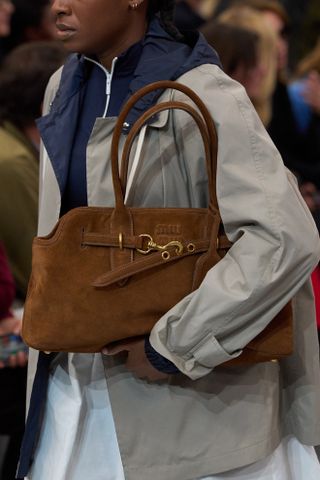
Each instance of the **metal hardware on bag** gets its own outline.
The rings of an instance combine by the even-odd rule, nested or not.
[[[143,254],[147,254],[151,252],[152,251],[161,251],[164,253],[168,253],[169,257],[167,258],[162,258],[166,259],[170,258],[170,254],[166,250],[171,247],[175,247],[175,253],[180,256],[183,252],[183,245],[181,242],[177,241],[172,241],[167,244],[163,246],[159,245],[154,242],[152,237],[148,234],[140,234],[139,236],[140,238],[144,238],[148,240],[145,250],[141,249],[136,249],[139,253]]]
[[[168,251],[164,251],[163,253],[162,251],[162,257],[164,261],[169,260],[170,256],[170,253]]]
[[[278,360],[277,359],[273,359],[272,358],[271,363],[278,363]]]
[[[195,246],[193,243],[189,243],[187,246],[187,250],[189,253],[193,253],[194,252],[196,247]]]
[[[120,250],[123,250],[123,235],[121,231],[119,234],[119,246]]]

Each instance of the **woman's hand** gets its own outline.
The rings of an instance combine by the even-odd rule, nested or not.
[[[9,317],[0,321],[0,336],[12,334],[19,335],[21,331],[21,319],[14,317]],[[0,369],[7,367],[15,368],[16,367],[23,367],[27,364],[28,356],[26,352],[21,351],[9,357],[7,362],[0,361]]]
[[[144,339],[139,338],[125,341],[114,345],[109,345],[102,350],[102,353],[106,355],[115,355],[124,351],[128,352],[126,363],[127,369],[133,373],[137,378],[144,379],[151,381],[165,380],[170,376],[157,370],[151,365],[146,356],[144,346]]]

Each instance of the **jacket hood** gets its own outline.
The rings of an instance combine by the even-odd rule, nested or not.
[[[128,97],[141,88],[151,83],[162,80],[175,80],[187,72],[203,64],[213,64],[220,65],[220,61],[218,55],[208,44],[201,33],[197,32],[184,32],[185,42],[179,42],[172,38],[162,27],[159,20],[155,17],[150,23],[148,31],[143,42],[143,48],[141,57],[131,83]],[[130,125],[147,109],[155,103],[161,94],[161,91],[156,91],[141,99],[130,113],[126,122]]]
[[[185,73],[203,64],[211,64],[220,65],[218,55],[208,44],[202,35],[197,32],[185,32],[185,42],[180,42],[171,37],[163,28],[158,18],[154,17],[150,22],[148,30],[142,42],[142,52],[131,82],[129,88],[127,99],[135,92],[144,86],[159,80],[175,80]],[[83,89],[91,67],[84,55],[71,54],[63,68],[60,84],[49,113],[36,121],[44,144],[50,158],[62,193],[65,187],[67,174],[67,168],[72,148],[82,101]],[[129,130],[134,121],[146,110],[151,106],[155,104],[162,92],[158,90],[147,95],[138,101],[128,116],[124,130]]]

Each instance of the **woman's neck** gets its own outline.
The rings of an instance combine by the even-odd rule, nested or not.
[[[138,42],[143,38],[146,32],[147,28],[147,22],[144,18],[143,21],[144,22],[136,23],[132,31],[126,32],[126,35],[115,44],[110,47],[109,49],[98,55],[99,60],[106,69],[110,71],[112,64],[113,59],[118,56],[129,48],[129,47]]]

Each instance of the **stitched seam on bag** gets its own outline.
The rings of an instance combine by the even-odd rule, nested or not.
[[[49,236],[56,226],[54,227],[48,235],[44,236],[34,237],[33,243],[40,247],[45,247],[50,246],[58,241],[62,233],[65,224],[69,219],[79,215],[84,212],[85,213],[87,208],[90,208],[91,213],[97,214],[101,214],[101,208],[110,208],[108,207],[78,207],[69,211],[65,216],[61,217],[59,221],[59,225],[54,234],[52,238],[46,238]],[[81,229],[85,228],[82,225]]]
[[[65,222],[65,219],[61,219],[63,220],[60,220],[60,223],[52,238],[38,237],[40,238],[35,237],[32,243],[38,247],[50,247],[58,241],[62,233],[63,228],[62,228]]]
[[[69,212],[63,217],[59,221],[59,225],[57,229],[52,238],[45,238],[48,236],[40,236],[34,238],[33,243],[39,247],[49,247],[56,243],[59,239],[62,233],[65,223],[71,218],[80,214],[80,210],[85,213],[87,208],[90,208],[90,212],[97,215],[101,214],[101,209],[105,208],[109,210],[111,215],[111,207],[79,207]],[[197,214],[204,215],[208,215],[208,208],[206,209],[199,209],[204,211],[198,212],[196,211],[197,209],[193,209],[194,211],[187,211],[185,208],[183,214],[193,215]],[[156,210],[161,212],[165,209],[157,208]],[[137,213],[142,215],[145,213],[142,211]],[[133,213],[136,214],[136,209]],[[176,210],[175,208],[172,209]]]

